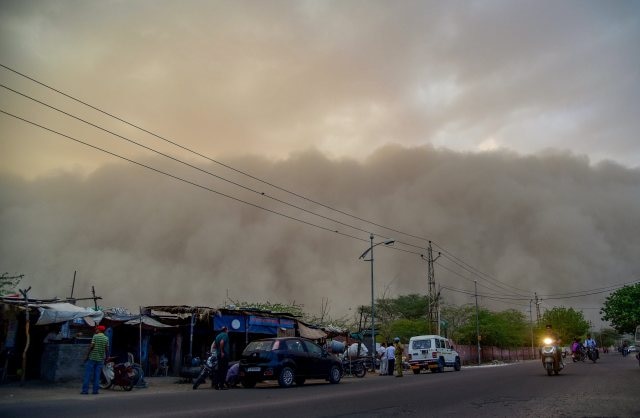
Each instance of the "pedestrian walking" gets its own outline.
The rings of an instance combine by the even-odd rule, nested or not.
[[[100,377],[109,346],[109,339],[104,335],[105,327],[101,325],[98,325],[95,330],[85,361],[85,369],[81,394],[88,394],[89,386],[90,382],[93,381],[92,394],[99,394],[99,389]]]

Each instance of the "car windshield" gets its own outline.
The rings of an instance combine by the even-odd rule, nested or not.
[[[431,340],[427,339],[428,340],[415,340],[413,343],[412,348],[415,349],[427,349],[431,348]]]
[[[254,341],[248,344],[246,348],[244,349],[243,353],[249,353],[259,351],[270,351],[273,349],[277,349],[277,346],[274,346],[274,340],[265,340],[263,341]]]

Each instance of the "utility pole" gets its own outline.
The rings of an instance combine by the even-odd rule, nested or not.
[[[71,291],[70,296],[68,300],[72,302],[70,303],[74,303],[71,301],[74,301],[73,296],[75,285],[77,269],[74,273],[73,278]]]
[[[95,287],[93,285],[92,287],[92,298],[94,302],[94,307],[96,311],[98,310],[97,301],[97,299],[101,299],[100,297],[96,297],[95,291]]]
[[[439,319],[437,318],[439,307],[439,293],[436,293],[435,277],[434,262],[440,257],[441,253],[439,251],[437,256],[434,259],[431,242],[429,240],[427,250],[428,276],[428,319],[427,317],[429,333],[438,330],[439,335]]]
[[[537,324],[539,325],[541,320],[540,307],[540,302],[537,295],[537,292],[534,293],[535,297],[535,299],[537,318]]]
[[[533,355],[534,351],[534,336],[533,331],[532,312],[532,299],[530,299],[530,322],[531,340],[531,352]]]
[[[22,356],[22,366],[21,385],[25,383],[27,360],[27,353],[30,343],[30,323],[29,306],[28,293],[32,287],[25,289],[18,289],[23,296],[25,301],[25,325],[26,341]]]
[[[475,295],[476,313],[476,325],[477,343],[477,347],[478,365],[482,364],[481,363],[481,347],[480,342],[481,338],[479,328],[479,316],[477,288],[477,281],[474,280]]]

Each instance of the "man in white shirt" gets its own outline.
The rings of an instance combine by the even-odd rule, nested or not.
[[[378,356],[380,360],[380,376],[387,375],[388,373],[388,365],[386,351],[387,351],[386,344],[387,343],[382,343],[378,349],[377,352],[378,352]]]
[[[387,364],[388,370],[387,376],[388,375],[393,376],[393,374],[395,363],[395,347],[391,344],[390,343],[386,350],[387,360],[388,366]]]

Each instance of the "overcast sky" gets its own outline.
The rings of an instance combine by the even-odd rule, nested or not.
[[[369,296],[368,265],[356,259],[368,243],[368,231],[386,236],[424,247],[425,241],[367,224],[224,169],[201,155],[226,163],[329,206],[421,238],[431,239],[491,277],[531,293],[551,294],[591,289],[640,279],[637,260],[640,214],[640,3],[621,1],[415,1],[0,1],[0,63],[14,71],[0,67],[0,109],[93,145],[171,172],[261,206],[263,201],[196,170],[178,165],[14,93],[9,88],[136,141],[299,206],[323,212],[324,219],[269,200],[269,209],[356,237],[350,238],[250,206],[158,174],[1,113],[0,118],[1,223],[3,232],[0,255],[2,271],[22,273],[40,296],[67,296],[74,270],[113,304],[124,298],[127,305],[163,303],[218,305],[228,294],[235,299],[299,302],[316,311],[323,296],[330,299],[334,315],[348,311],[347,304],[366,304]],[[393,294],[425,291],[424,263],[404,251],[381,250],[378,287]],[[51,91],[20,73],[200,153],[200,158]],[[452,262],[439,271],[440,283],[467,290],[475,277]],[[593,310],[606,294],[594,298],[547,302],[549,306],[574,304]]]

